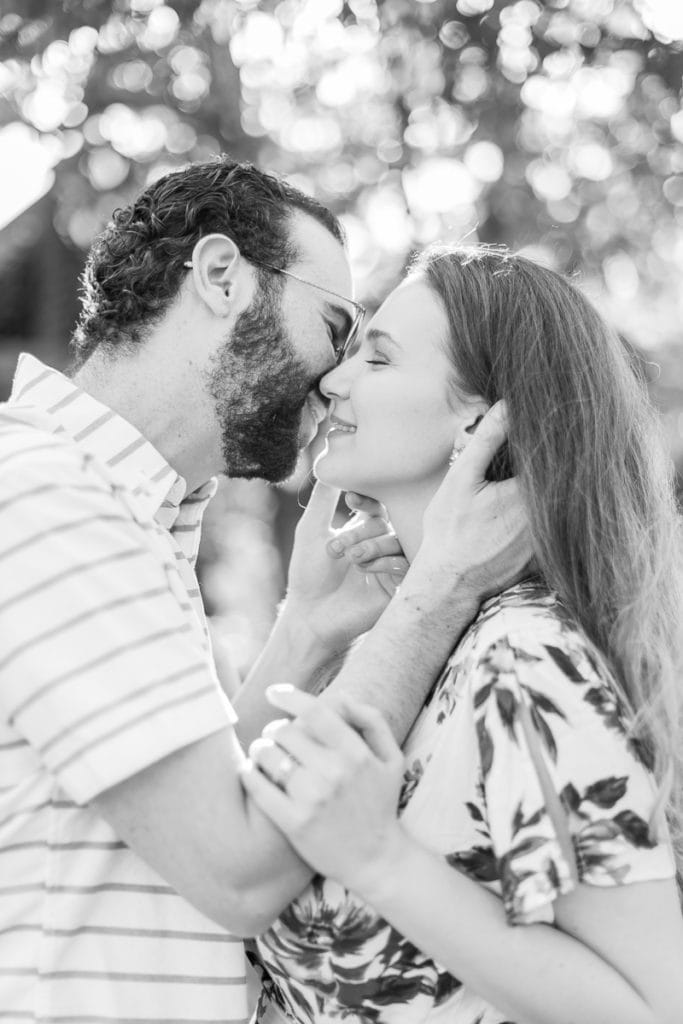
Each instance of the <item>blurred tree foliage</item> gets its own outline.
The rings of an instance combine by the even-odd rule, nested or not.
[[[83,250],[114,208],[153,176],[222,149],[280,170],[313,191],[346,216],[359,283],[368,298],[378,297],[414,247],[436,237],[466,237],[542,248],[557,266],[596,275],[614,314],[649,347],[668,341],[679,314],[677,281],[683,267],[683,114],[679,100],[683,67],[683,11],[668,0],[456,0],[279,0],[117,0],[4,0],[0,5],[0,122],[26,124],[57,167],[57,228]]]
[[[564,271],[577,274],[607,315],[663,369],[655,388],[669,428],[675,458],[683,456],[683,373],[680,343],[683,259],[683,3],[671,0],[212,0],[1,0],[0,16],[0,157],[26,173],[16,154],[29,151],[54,171],[53,206],[55,229],[70,248],[83,252],[114,209],[155,176],[221,150],[278,171],[325,201],[344,217],[359,293],[372,306],[395,281],[411,251],[434,239],[503,242],[526,250]],[[272,537],[273,509],[264,516]]]

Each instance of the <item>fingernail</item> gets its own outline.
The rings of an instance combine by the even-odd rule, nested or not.
[[[273,720],[265,725],[262,730],[262,736],[269,739],[273,734],[278,732],[284,725],[288,724],[289,719],[283,718],[279,718]]]
[[[270,739],[262,737],[258,737],[251,742],[249,746],[248,752],[250,760],[258,759],[259,752],[268,749],[273,749],[275,745],[273,741]]]
[[[347,492],[345,496],[345,500],[348,505],[355,505],[360,503],[360,499],[358,495],[354,492]]]
[[[267,687],[265,693],[268,700],[272,699],[276,701],[279,698],[293,693],[295,688],[290,684],[272,684]]]
[[[334,540],[329,542],[329,547],[335,554],[339,554],[343,553],[344,548],[342,543],[338,540]]]

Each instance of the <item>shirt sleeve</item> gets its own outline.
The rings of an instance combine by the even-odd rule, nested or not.
[[[580,648],[555,635],[543,640],[508,633],[480,653],[475,664],[474,705],[487,823],[498,868],[507,918],[514,924],[553,920],[552,902],[580,881],[604,887],[672,877],[675,873],[673,855],[667,837],[649,826],[657,804],[657,787],[636,746],[628,739],[627,722],[611,681],[596,670],[596,664]],[[550,808],[546,784],[558,798]],[[545,776],[546,792],[540,777]]]
[[[11,462],[11,471],[0,477],[0,714],[29,744],[70,797],[81,804],[173,752],[231,724],[237,719],[217,680],[209,649],[177,573],[173,551],[155,523],[137,521],[120,488],[108,482],[80,455],[54,445],[48,447],[49,459],[38,450]]]

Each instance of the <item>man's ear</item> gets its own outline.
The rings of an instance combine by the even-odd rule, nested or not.
[[[192,279],[197,295],[217,317],[228,317],[237,305],[240,309],[247,301],[246,288],[250,286],[251,275],[245,273],[246,266],[239,249],[233,240],[222,234],[215,233],[204,236],[196,243],[192,255]]]

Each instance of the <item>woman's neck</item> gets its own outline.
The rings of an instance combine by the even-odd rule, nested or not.
[[[438,489],[439,481],[397,490],[390,493],[372,495],[385,505],[389,519],[408,561],[412,562],[422,542],[424,514],[429,503]]]

